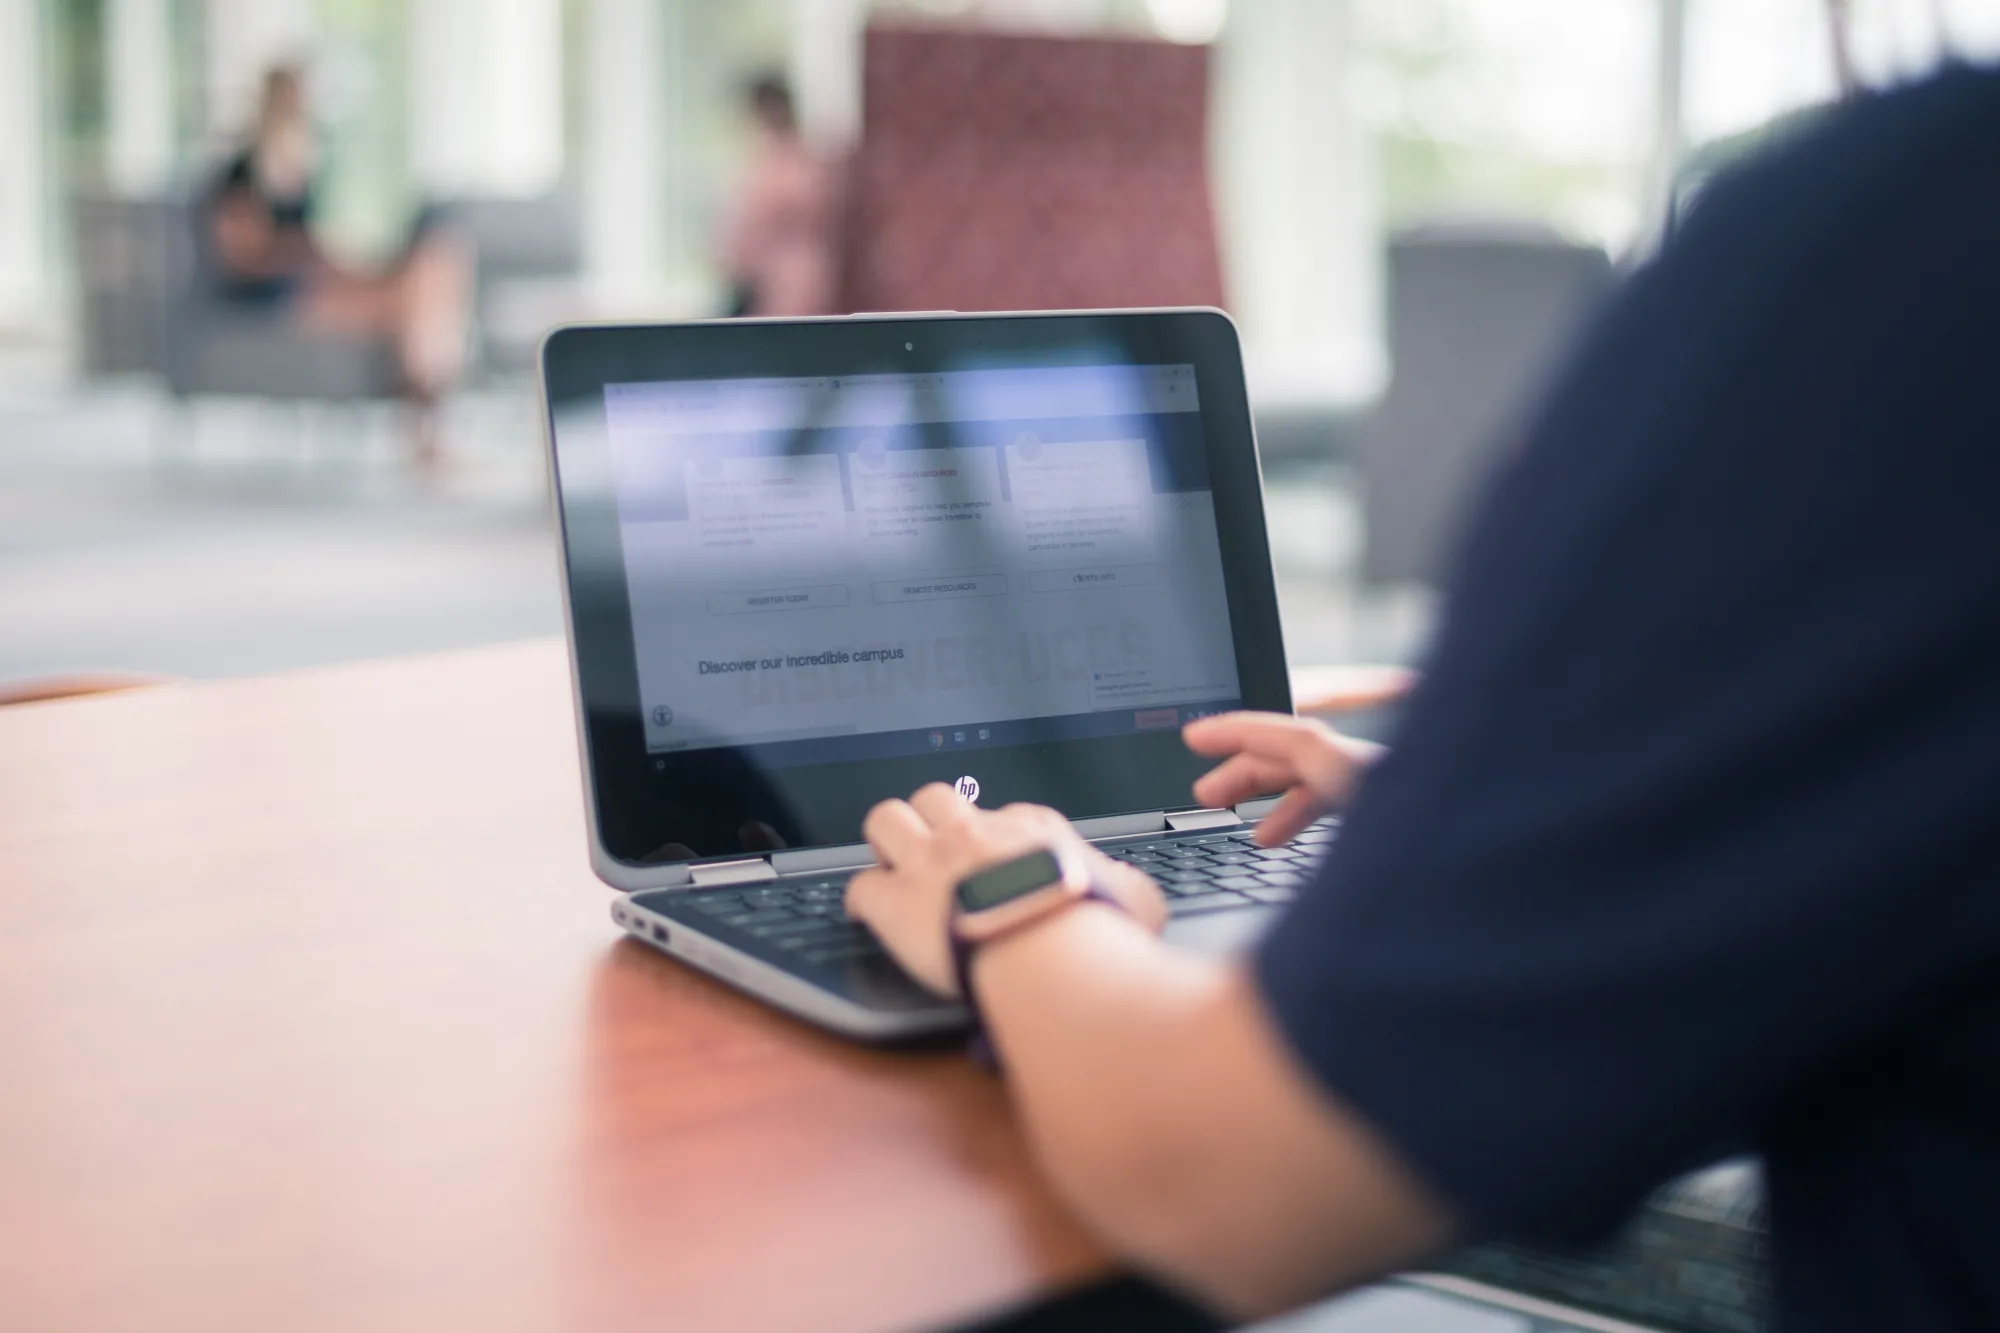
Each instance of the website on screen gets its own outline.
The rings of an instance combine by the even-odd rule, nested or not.
[[[1109,365],[952,371],[938,374],[618,384],[606,387],[606,414],[648,749],[661,754],[723,745],[771,747],[769,762],[805,762],[1176,727],[1192,716],[1233,706],[1240,696],[1192,367]]]

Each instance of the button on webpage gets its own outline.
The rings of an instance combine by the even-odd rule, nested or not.
[[[877,582],[873,585],[873,599],[879,603],[889,603],[959,597],[983,597],[1004,595],[1007,591],[1007,579],[1003,574],[927,577]]]
[[[1148,564],[1036,570],[1029,577],[1032,591],[1043,592],[1153,585],[1158,582],[1159,573],[1158,566]]]
[[[720,591],[707,594],[706,605],[711,614],[742,614],[778,611],[843,607],[849,605],[849,589],[843,584],[798,587]]]

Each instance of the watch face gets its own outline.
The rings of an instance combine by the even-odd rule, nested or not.
[[[974,913],[992,909],[1061,881],[1064,869],[1053,853],[1043,850],[1027,854],[970,876],[960,882],[957,892],[959,907],[965,912]]]

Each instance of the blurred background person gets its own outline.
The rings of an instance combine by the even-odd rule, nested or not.
[[[729,314],[733,316],[794,316],[833,313],[836,277],[833,238],[836,193],[832,169],[813,152],[801,135],[792,94],[784,79],[766,73],[748,82],[743,97],[753,124],[754,143],[750,161],[728,219],[723,258],[731,281]]]
[[[208,209],[213,271],[219,295],[234,305],[266,309],[310,333],[384,341],[392,348],[411,413],[413,458],[423,470],[435,469],[442,457],[438,404],[464,371],[473,276],[471,248],[443,224],[435,210],[421,210],[401,253],[380,273],[359,272],[334,261],[314,238],[315,190],[320,154],[301,67],[283,63],[266,71],[253,125],[245,144],[229,158],[214,183]]]

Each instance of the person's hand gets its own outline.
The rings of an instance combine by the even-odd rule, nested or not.
[[[1202,718],[1184,727],[1184,741],[1199,755],[1229,758],[1194,783],[1194,799],[1204,807],[1226,808],[1255,797],[1283,791],[1282,799],[1258,825],[1256,839],[1263,847],[1281,844],[1348,799],[1361,773],[1384,749],[1377,744],[1342,735],[1315,719],[1247,711]]]
[[[1085,858],[1097,883],[1146,927],[1157,932],[1166,921],[1165,901],[1156,885],[1135,867],[1111,860],[1082,840],[1058,811],[1019,803],[992,812],[976,808],[944,784],[930,784],[907,800],[887,800],[873,807],[862,828],[880,864],[853,877],[845,896],[848,914],[868,925],[913,979],[941,995],[954,996],[957,991],[947,935],[954,891],[958,882],[971,873],[1039,849]]]

